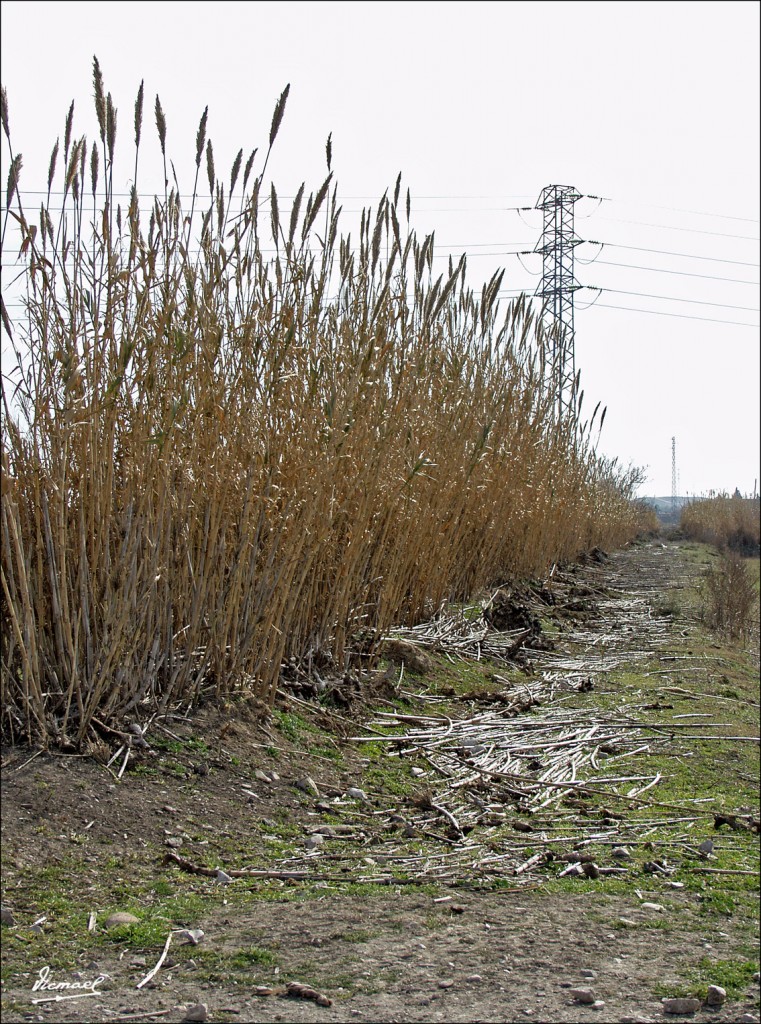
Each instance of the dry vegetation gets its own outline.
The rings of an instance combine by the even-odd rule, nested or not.
[[[17,365],[3,369],[2,690],[5,735],[85,749],[97,729],[145,706],[193,697],[203,685],[224,694],[241,687],[270,703],[284,659],[325,659],[342,672],[356,657],[371,658],[378,640],[392,624],[413,623],[447,599],[459,599],[496,580],[536,575],[585,549],[617,546],[639,532],[643,512],[630,501],[638,478],[594,454],[594,419],[581,421],[581,394],[559,424],[546,383],[543,339],[522,301],[498,313],[499,274],[476,295],[466,284],[465,258],[438,278],[433,271],[434,239],[411,232],[409,191],[400,203],[401,182],[362,218],[358,239],[342,236],[328,142],[326,180],[309,196],[302,186],[287,212],[264,175],[289,92],[278,100],[264,157],[237,155],[228,180],[218,175],[203,113],[196,140],[196,173],[191,202],[183,208],[179,183],[153,198],[147,223],[136,186],[125,209],[117,204],[113,189],[117,113],[94,62],[98,141],[74,136],[72,107],[50,160],[47,197],[33,214],[18,191],[22,157],[13,153],[4,91],[2,119],[11,158],[3,236],[10,222],[25,260],[25,314],[13,323],[1,309]],[[135,177],[137,181],[144,102],[141,84],[134,116]],[[157,96],[154,117],[166,171],[166,121]]]
[[[733,638],[745,639],[758,629],[758,596],[757,567],[754,573],[745,559],[758,557],[761,534],[761,503],[758,498],[743,498],[737,493],[733,496],[721,495],[695,502],[682,510],[680,524],[683,533],[689,538],[714,545],[720,552],[719,560],[705,575],[702,591],[702,616],[709,628]]]
[[[689,538],[714,545],[720,549],[728,548],[741,555],[757,557],[761,538],[761,500],[757,498],[743,498],[736,494],[732,497],[721,495],[697,501],[683,508],[680,523],[681,529]]]

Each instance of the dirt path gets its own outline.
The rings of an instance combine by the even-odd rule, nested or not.
[[[616,828],[637,854],[627,874],[560,879],[557,858],[511,879],[515,866],[531,850],[531,838],[481,822],[467,838],[473,864],[489,849],[505,859],[502,876],[467,869],[461,845],[445,836],[420,864],[456,863],[458,869],[425,886],[233,881],[226,884],[156,865],[169,835],[184,835],[181,853],[199,864],[208,843],[226,868],[239,862],[336,874],[338,870],[380,875],[384,856],[400,848],[399,836],[372,829],[371,815],[389,810],[389,792],[377,813],[370,804],[340,818],[365,837],[359,847],[332,853],[284,843],[285,821],[312,835],[327,813],[292,786],[267,783],[239,764],[252,732],[209,715],[203,728],[222,731],[227,761],[206,751],[187,764],[189,776],[151,774],[152,761],[118,787],[93,762],[26,753],[5,751],[3,781],[3,904],[12,908],[16,924],[3,928],[3,1020],[11,1021],[183,1020],[183,1007],[204,1002],[211,1021],[538,1022],[665,1020],[661,995],[695,991],[711,982],[731,988],[724,1006],[698,1010],[697,1021],[740,1021],[748,1012],[758,1019],[757,915],[746,913],[759,883],[743,874],[757,843],[748,831],[710,832],[712,799],[700,788],[698,767],[744,776],[759,747],[738,743],[743,761],[731,761],[723,743],[653,747],[641,757],[669,757],[667,779],[686,763],[696,780],[692,799],[703,815],[692,824],[671,824],[662,810],[649,846],[638,847],[634,823],[605,818],[586,841],[600,865],[609,864]],[[543,706],[525,714],[550,714],[561,699],[567,707],[667,706],[676,716],[721,716],[738,733],[743,698],[711,697],[717,682],[705,667],[713,656],[726,693],[752,678],[746,663],[732,663],[727,651],[709,648],[689,619],[665,617],[661,608],[693,582],[701,567],[676,546],[655,544],[614,555],[607,564],[585,569],[584,584],[604,590],[586,615],[565,626],[552,653],[535,653],[532,678],[545,686]],[[262,737],[260,769],[276,765],[284,782],[311,773],[325,792],[340,793],[368,767],[355,745],[334,762],[325,746],[322,755],[278,754],[271,733]],[[86,929],[89,911],[144,906],[152,931],[125,931],[119,941]],[[53,1003],[56,990],[31,991],[46,965],[50,981],[87,984],[105,974],[94,995]],[[196,948],[175,940],[159,973],[140,989],[136,987],[158,960],[171,926],[202,928],[206,939]],[[725,860],[699,861],[680,851],[710,833]],[[328,997],[330,1005],[282,995],[285,985],[299,981]],[[537,818],[545,841],[563,814],[578,814],[558,802]],[[644,869],[647,858],[666,863],[666,852],[676,867],[653,873]],[[683,710],[667,687],[693,693]],[[576,988],[590,989],[594,1006],[572,998]],[[585,829],[594,816],[584,809],[572,820]],[[725,875],[700,875],[707,865],[721,864]],[[592,679],[592,692],[576,693],[581,679]],[[37,916],[45,918],[38,936],[28,929]],[[735,813],[759,813],[739,801]],[[423,828],[409,807],[405,820]],[[256,797],[241,801],[241,785]]]

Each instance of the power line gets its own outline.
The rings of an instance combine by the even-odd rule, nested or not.
[[[702,321],[706,322],[749,327],[758,329],[760,325],[750,323],[713,318],[695,316],[687,314],[672,313],[625,306],[602,303],[596,303],[594,308],[605,308],[632,311],[642,313]]]
[[[603,201],[610,202],[627,206],[631,206],[665,210],[671,212],[677,212],[713,218],[735,220],[749,223],[758,224],[759,220],[755,218],[742,217],[731,215],[666,206],[654,204],[639,203],[629,201],[603,197]]]
[[[496,194],[474,195],[461,194],[457,195],[442,194],[438,195],[419,195],[411,193],[412,199],[438,200],[487,200],[520,199],[533,198],[529,195],[500,195]],[[376,195],[360,195],[344,195],[343,200],[360,200],[367,199],[373,201],[379,200],[380,196]],[[37,190],[24,188],[19,190],[21,195],[48,195],[48,189]],[[119,192],[113,191],[112,196],[131,198],[131,192]],[[49,195],[66,195],[63,190],[51,189]],[[179,194],[181,198],[192,198],[194,194],[185,192]],[[295,199],[294,195],[278,195],[278,199]],[[139,190],[138,194],[146,194],[146,189]],[[101,191],[96,191],[96,195],[103,195]],[[156,192],[157,197],[162,197]],[[67,194],[71,194],[70,188]]]
[[[640,203],[630,200],[586,194],[581,197],[619,205],[663,210],[710,218],[733,220],[747,223],[758,224],[760,219],[720,213],[654,204]],[[484,201],[489,200],[500,201],[534,199],[532,194],[509,195],[494,193],[484,194],[442,194],[422,195],[412,194],[413,200],[443,200]],[[19,189],[20,195],[49,195],[54,196],[63,195],[65,191],[58,189],[51,189],[49,194],[47,189],[25,189]],[[377,194],[369,195],[356,194],[341,197],[345,200],[366,200],[374,202],[380,198]],[[528,207],[499,207],[504,210],[534,211],[536,206]],[[112,192],[113,197],[131,198],[131,192]],[[192,193],[182,192],[179,198],[192,198]],[[294,199],[293,195],[281,195],[279,199]],[[150,194],[151,190],[141,189],[138,194]],[[160,199],[163,189],[153,190]]]
[[[722,237],[752,241],[756,242],[761,241],[761,239],[751,236],[744,236],[733,234],[672,225],[656,224],[649,222],[644,222],[628,219],[604,217],[599,218],[611,222],[631,224],[642,226],[651,227],[663,230],[670,230],[705,234]]]
[[[648,293],[642,293],[635,291],[631,291],[612,288],[585,285],[584,288],[588,288],[596,291],[629,295],[641,297],[648,297],[670,301],[713,306],[756,312],[758,311],[758,307],[748,307],[744,306],[713,302],[702,300],[694,300]]]
[[[602,242],[594,240],[587,240],[587,244],[595,244],[603,247],[629,249],[627,250],[655,253],[676,256],[683,258],[696,259],[706,261],[718,262],[751,267],[758,268],[760,264],[722,258],[701,256],[657,249],[626,245],[618,243]]]
[[[736,283],[758,286],[761,282],[753,281],[747,281],[740,279],[734,279],[713,275],[700,274],[674,270],[669,270],[662,268],[655,268],[603,260],[597,260],[597,265],[607,265],[653,272],[665,273],[675,275],[685,276]]]

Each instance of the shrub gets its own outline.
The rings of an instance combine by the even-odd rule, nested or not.
[[[703,599],[702,618],[710,628],[731,638],[741,638],[747,635],[755,619],[758,602],[758,593],[748,567],[736,553],[727,550],[721,556],[717,565],[706,572],[703,588]]]

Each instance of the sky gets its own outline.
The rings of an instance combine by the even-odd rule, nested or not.
[[[229,169],[239,148],[266,147],[274,104],[290,83],[286,112],[268,169],[281,196],[293,195],[303,180],[313,192],[325,178],[325,140],[332,133],[333,165],[347,229],[360,207],[375,204],[401,171],[412,198],[413,224],[420,234],[434,231],[441,271],[449,254],[468,253],[469,281],[476,287],[504,267],[504,303],[521,290],[533,294],[540,280],[541,257],[514,255],[535,249],[541,234],[541,214],[533,207],[545,185],[571,185],[584,197],[575,204],[576,233],[575,354],[588,411],[599,401],[608,409],[597,450],[645,472],[641,495],[671,495],[673,437],[680,495],[754,490],[761,475],[759,366],[759,3],[749,2],[313,2],[3,2],[1,54],[14,152],[22,152],[21,192],[45,189],[50,151],[75,100],[74,134],[97,138],[91,64],[96,55],[119,114],[119,142],[128,151],[135,96],[144,79],[148,114],[158,93],[168,123],[167,142],[183,192],[192,186],[196,130],[206,105],[217,167]],[[157,134],[146,117],[139,185],[141,196],[163,190]],[[115,189],[131,187],[130,164]],[[8,175],[8,150],[2,149],[2,182]],[[3,254],[3,295],[10,278]]]

